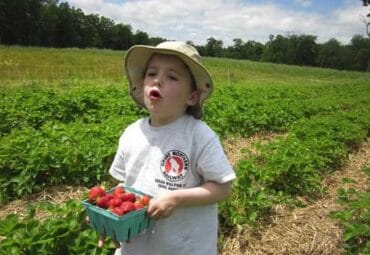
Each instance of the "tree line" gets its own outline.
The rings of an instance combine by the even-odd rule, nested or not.
[[[66,2],[60,2],[57,0],[0,0],[0,44],[11,45],[54,47],[103,48],[122,50],[126,49],[135,44],[156,44],[164,40],[163,38],[150,37],[146,32],[140,30],[133,32],[131,26],[121,23],[117,24],[111,19],[95,14],[85,15],[82,10],[72,7]]]
[[[344,70],[366,71],[370,73],[370,39],[359,35],[352,36],[351,42],[347,45],[342,45],[337,39],[333,38],[324,43],[316,43],[317,37],[312,35],[299,35],[293,34],[288,36],[278,35],[270,35],[269,41],[264,44],[254,41],[249,41],[245,42],[239,38],[233,40],[233,46],[223,47],[223,42],[212,37],[207,39],[207,44],[204,46],[199,46],[198,49],[202,55],[218,57],[223,57],[239,59],[247,59],[255,61],[259,61],[286,64],[311,66]]]
[[[155,45],[167,39],[159,37],[150,37],[146,32],[138,30],[134,32],[131,26],[127,24],[117,23],[110,19],[96,14],[85,15],[81,9],[72,8],[67,2],[60,2],[56,0],[0,0],[0,44],[9,45],[56,47],[105,48],[119,50],[125,50],[136,44]],[[210,36],[205,45],[195,45],[191,42],[199,51],[202,56],[221,57],[297,65],[302,65],[333,68],[343,70],[370,71],[370,39],[359,35],[353,36],[351,42],[347,45],[341,44],[337,39],[333,38],[324,43],[317,43],[317,37],[313,35],[299,35],[295,34],[285,35],[270,35],[269,40],[263,44],[252,40],[244,41],[240,38],[233,39],[233,45],[225,47],[222,41]]]

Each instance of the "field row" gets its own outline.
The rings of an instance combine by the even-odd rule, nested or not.
[[[1,201],[39,191],[46,185],[63,184],[89,185],[105,180],[107,170],[115,151],[118,138],[124,127],[139,117],[145,116],[145,112],[134,105],[127,94],[127,91],[116,87],[93,87],[73,89],[65,91],[41,88],[10,89],[1,92],[0,111],[1,122],[0,127],[0,166],[1,172],[0,177]],[[280,143],[289,143],[277,146],[284,148],[298,144],[303,147],[302,140],[309,139],[313,146],[324,143],[325,146],[331,146],[333,131],[335,138],[345,132],[343,148],[333,148],[346,151],[360,142],[368,134],[369,86],[359,84],[351,86],[332,86],[304,88],[249,88],[224,86],[215,91],[214,97],[207,103],[205,121],[223,138],[233,136],[248,136],[261,131],[290,131],[290,136]],[[334,169],[338,164],[329,165]],[[316,143],[310,140],[317,139]],[[310,148],[305,149],[315,152]],[[292,146],[292,150],[298,150]]]

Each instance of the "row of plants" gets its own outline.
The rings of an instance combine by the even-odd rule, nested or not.
[[[113,86],[103,87],[95,87],[75,88],[70,90],[66,90],[36,86],[2,90],[0,93],[1,98],[0,103],[0,137],[7,135],[12,131],[24,128],[40,129],[45,123],[52,122],[58,122],[68,124],[77,121],[85,123],[106,123],[109,118],[114,117],[118,118],[123,122],[121,126],[126,124],[125,121],[129,121],[140,116],[143,112],[133,104],[128,95],[127,91]]]
[[[82,254],[88,254],[92,255],[103,254],[113,254],[114,247],[108,238],[107,245],[101,249],[97,247],[98,234],[84,223],[85,214],[79,200],[69,200],[63,205],[45,202],[29,205],[27,209],[27,216],[21,217],[16,214],[10,214],[4,220],[0,221],[0,254],[15,255],[29,255],[40,254],[44,255],[51,254],[55,255]],[[47,213],[49,216],[42,219],[37,218],[37,212]]]
[[[343,209],[331,212],[331,217],[339,221],[343,225],[344,231],[343,237],[344,243],[343,247],[347,254],[353,255],[358,254],[370,254],[370,190],[360,191],[353,188],[346,189],[342,188],[338,190],[337,202],[343,206]],[[370,181],[370,166],[366,166],[363,170],[368,175],[368,181]],[[354,180],[347,178],[342,181],[345,183],[357,183]]]
[[[129,97],[126,89],[115,87],[95,87],[71,89],[66,91],[40,87],[2,90],[0,98],[0,202],[39,191],[47,185],[65,184],[90,186],[106,179],[108,167],[114,155],[119,135],[128,124],[145,115],[144,111],[136,106]],[[359,86],[323,87],[299,87],[295,89],[290,87],[272,88],[252,88],[224,86],[219,88],[207,104],[205,121],[223,138],[237,135],[246,136],[263,131],[288,131],[292,125],[302,119],[306,119],[319,114],[330,114],[337,111],[352,111],[365,106],[370,99],[368,86]]]
[[[315,116],[299,120],[291,128],[288,135],[266,144],[256,144],[257,154],[250,151],[245,151],[244,159],[240,160],[236,169],[237,177],[233,187],[232,198],[221,206],[223,219],[226,226],[231,226],[256,223],[258,219],[266,216],[274,205],[281,203],[290,203],[295,201],[294,196],[303,195],[313,198],[323,192],[320,182],[323,178],[339,168],[344,164],[350,153],[354,153],[359,146],[370,134],[370,105],[368,107],[351,112],[340,112]]]
[[[335,86],[259,87],[225,86],[217,88],[212,98],[207,102],[205,121],[223,138],[233,136],[248,136],[257,132],[269,131],[288,132],[286,136],[267,144],[256,144],[257,154],[253,151],[244,150],[245,156],[236,166],[237,178],[233,185],[233,197],[220,206],[221,229],[226,230],[245,224],[255,224],[268,213],[274,204],[295,202],[294,195],[314,196],[321,192],[320,179],[342,165],[349,153],[354,152],[360,144],[370,134],[370,86],[356,82],[352,85],[345,84]],[[2,90],[0,100],[0,203],[39,191],[47,186],[63,184],[91,186],[109,179],[107,171],[115,152],[119,135],[125,126],[146,113],[133,104],[125,89],[114,87],[89,87],[64,90],[38,87]],[[0,250],[8,254],[33,254],[43,252],[47,254],[112,254],[114,247],[108,246],[102,250],[96,249],[97,235],[83,223],[84,211],[79,201],[71,200],[64,205],[44,204],[31,206],[28,217],[22,218],[17,215],[10,215],[0,222]],[[46,210],[51,215],[40,220],[34,218],[36,210]]]

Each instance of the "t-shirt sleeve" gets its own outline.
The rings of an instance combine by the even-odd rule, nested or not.
[[[126,175],[125,166],[123,149],[123,145],[124,135],[122,135],[119,141],[119,143],[118,148],[113,161],[109,170],[109,173],[116,179],[120,181],[125,182],[126,180]]]
[[[214,181],[220,183],[225,183],[230,181],[236,178],[236,177],[231,165],[217,136],[216,135],[208,141],[202,149],[199,156],[197,164],[197,169],[198,173],[202,176],[205,182],[210,181]]]

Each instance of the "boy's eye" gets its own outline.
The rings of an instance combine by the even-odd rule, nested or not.
[[[151,77],[156,75],[156,72],[154,71],[147,71],[146,73],[146,77],[147,76]]]
[[[169,79],[176,81],[179,79],[177,77],[173,75],[169,75],[169,77],[168,75]]]

